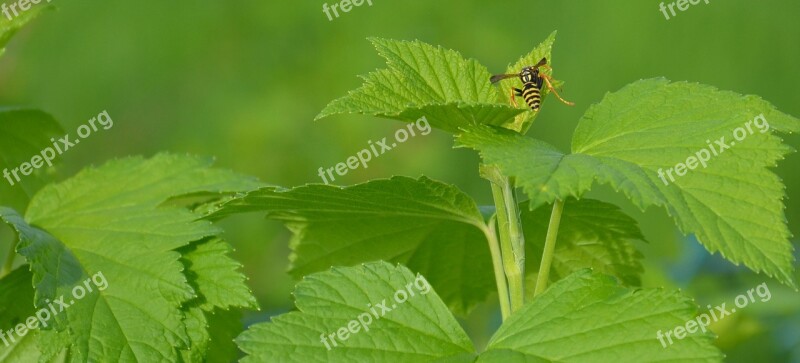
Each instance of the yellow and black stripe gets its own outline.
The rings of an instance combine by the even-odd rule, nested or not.
[[[532,82],[524,83],[522,94],[524,98],[526,103],[533,111],[537,111],[540,107],[541,101],[541,93],[540,89],[536,84]]]

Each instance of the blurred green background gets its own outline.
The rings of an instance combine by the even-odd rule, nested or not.
[[[330,101],[361,85],[358,76],[384,65],[365,38],[372,36],[419,40],[457,50],[499,72],[555,30],[559,31],[552,59],[556,77],[566,82],[563,96],[578,104],[573,108],[549,101],[529,134],[567,150],[576,122],[589,105],[634,80],[659,76],[699,82],[742,93],[760,95],[788,113],[799,117],[800,2],[789,0],[758,2],[740,0],[701,2],[667,21],[658,9],[659,1],[405,1],[375,0],[329,21],[319,0],[294,2],[85,1],[53,1],[58,10],[46,12],[14,39],[0,62],[0,104],[29,106],[51,112],[69,132],[104,109],[110,111],[115,127],[90,138],[63,156],[62,178],[86,166],[129,155],[152,155],[161,150],[215,156],[219,166],[254,175],[269,183],[286,186],[320,182],[316,169],[332,166],[401,126],[398,122],[358,116],[336,117],[315,123],[312,118]],[[718,305],[766,280],[774,299],[743,310],[713,327],[730,362],[800,362],[800,295],[763,276],[755,275],[705,252],[693,238],[681,236],[663,210],[640,211],[606,188],[596,188],[590,196],[618,203],[639,220],[650,243],[640,246],[647,256],[645,285],[684,289],[702,305]],[[222,222],[264,310],[248,315],[248,324],[291,309],[292,280],[286,275],[289,233],[279,225],[252,214]],[[477,176],[477,155],[466,149],[453,150],[451,136],[437,130],[427,136],[418,136],[371,163],[369,168],[354,170],[340,180],[343,185],[396,175],[426,176],[456,184],[483,204],[490,204],[490,188]],[[793,233],[800,233],[800,155],[792,154],[777,169],[787,186],[787,217]],[[500,320],[492,299],[464,322],[480,347]],[[797,148],[800,137],[791,134],[785,141]],[[0,230],[0,241],[8,241],[8,230]]]

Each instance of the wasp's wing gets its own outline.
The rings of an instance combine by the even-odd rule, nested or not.
[[[500,74],[498,75],[493,75],[490,79],[491,83],[495,83],[505,79],[518,77],[520,75],[516,74]]]

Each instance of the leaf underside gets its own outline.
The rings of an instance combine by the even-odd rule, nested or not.
[[[268,212],[266,217],[284,222],[293,233],[290,273],[297,278],[335,266],[348,266],[376,260],[385,260],[404,264],[426,275],[444,301],[460,315],[465,314],[478,303],[484,301],[494,288],[491,263],[484,231],[486,227],[474,201],[468,196],[453,186],[424,178],[395,177],[388,180],[376,180],[346,188],[324,185],[309,185],[286,190],[266,188],[250,193],[245,197],[226,204],[211,217],[218,218],[231,214],[258,211]]]

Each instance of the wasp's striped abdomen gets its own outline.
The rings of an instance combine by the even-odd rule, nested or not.
[[[522,94],[528,106],[534,111],[538,111],[541,103],[541,93],[540,89],[536,84],[532,82],[524,83]]]

